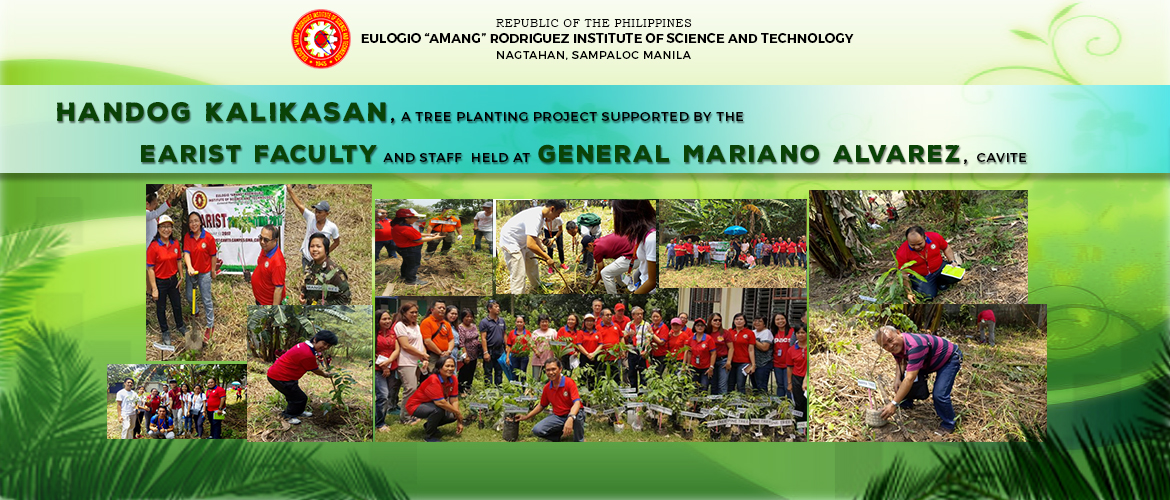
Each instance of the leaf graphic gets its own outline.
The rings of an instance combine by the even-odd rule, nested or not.
[[[1011,30],[1011,32],[1022,38],[1026,40],[1030,40],[1037,41],[1046,44],[1048,43],[1042,38],[1036,35],[1026,31],[1020,30]]]
[[[1050,23],[1048,30],[1050,36],[1052,32],[1052,29],[1058,20],[1070,12],[1080,2],[1069,5],[1057,13],[1054,17]]]
[[[36,292],[56,270],[59,263],[59,252],[68,240],[60,229],[38,228],[0,236],[0,387],[5,386],[5,375],[9,373],[10,362],[15,359],[14,353],[17,346],[17,336],[26,329],[31,304]]]

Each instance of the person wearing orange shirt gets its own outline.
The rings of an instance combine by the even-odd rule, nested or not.
[[[447,307],[443,300],[435,300],[432,304],[427,317],[420,322],[420,330],[428,356],[429,366],[438,367],[439,357],[451,355],[451,342],[454,337],[452,327],[445,319]]]
[[[458,240],[462,240],[461,227],[461,222],[458,217],[449,214],[449,210],[445,210],[438,217],[432,218],[429,222],[431,229],[431,233],[440,235],[440,238],[428,242],[427,247],[427,258],[432,257],[439,246],[440,240],[442,244],[440,255],[447,255],[451,246]]]

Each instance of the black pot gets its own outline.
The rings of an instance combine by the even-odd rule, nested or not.
[[[682,432],[681,436],[682,434],[683,439],[692,440],[694,437],[694,433],[693,429],[684,427],[681,432]]]
[[[519,430],[519,421],[510,416],[504,419],[502,432],[504,441],[509,442],[515,442],[518,440]]]

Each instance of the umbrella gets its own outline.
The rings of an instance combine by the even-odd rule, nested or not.
[[[230,385],[241,385],[240,382],[236,381],[235,381]]]
[[[724,229],[724,234],[731,235],[742,235],[747,234],[747,230],[741,226],[732,226]]]

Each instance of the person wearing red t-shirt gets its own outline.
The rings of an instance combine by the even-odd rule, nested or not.
[[[177,421],[183,410],[183,403],[182,398],[183,392],[176,380],[172,380],[168,392],[168,400],[170,404],[169,412],[171,417]],[[180,434],[183,432],[180,428]]]
[[[977,323],[977,335],[980,341],[987,343],[994,347],[995,343],[995,331],[996,320],[993,311],[988,309],[979,312],[976,319]]]
[[[393,314],[387,309],[381,309],[375,314],[377,329],[375,344],[376,361],[375,366],[375,428],[380,431],[386,431],[390,429],[385,423],[385,417],[398,411],[398,396],[402,381],[397,377],[398,359],[401,353],[401,348],[393,328]],[[399,312],[405,315],[409,310]]]
[[[402,208],[397,210],[395,218],[391,222],[391,236],[398,253],[402,258],[402,264],[400,270],[400,277],[407,285],[416,286],[421,286],[428,283],[417,280],[417,272],[422,259],[422,244],[442,238],[444,233],[433,233],[423,236],[414,225],[422,215],[411,208]]]
[[[525,328],[525,318],[521,315],[515,315],[515,328],[506,337],[505,343],[508,356],[508,369],[513,375],[517,372],[522,375],[527,376],[528,363],[530,359],[529,354],[529,342],[531,339],[531,332]],[[510,380],[515,376],[510,374],[509,378]]]
[[[439,442],[439,428],[443,425],[457,422],[456,435],[461,435],[464,428],[463,416],[459,408],[459,399],[458,382],[455,376],[456,360],[449,355],[443,355],[438,362],[438,371],[429,375],[410,396],[405,405],[405,411],[416,418],[424,420],[425,442]]]
[[[685,327],[687,320],[685,316],[680,314],[680,317],[672,319],[670,332],[668,333],[666,345],[668,357],[682,362],[685,358],[685,353],[682,348],[688,344],[691,333],[690,329]]]
[[[309,417],[313,414],[305,409],[309,398],[299,386],[299,381],[307,371],[326,378],[332,378],[332,374],[326,372],[318,366],[317,357],[338,343],[337,335],[327,330],[320,330],[309,340],[298,344],[281,355],[267,371],[267,377],[270,384],[285,396],[287,405],[282,415],[292,424],[298,424],[302,421],[297,417]]]
[[[743,313],[737,313],[733,318],[733,326],[730,336],[729,348],[731,361],[731,375],[735,382],[735,389],[747,395],[748,389],[746,382],[755,371],[755,336],[754,331],[746,326],[746,320]]]
[[[691,368],[692,375],[700,390],[709,392],[713,374],[716,355],[715,338],[706,333],[706,321],[702,318],[696,318],[693,324],[694,333],[688,340],[689,350],[686,354],[686,362]]]
[[[602,310],[601,318],[597,323],[597,330],[599,334],[602,349],[607,350],[611,349],[621,341],[622,336],[620,331],[613,319],[613,314],[610,309],[606,308]],[[610,360],[615,359],[607,355],[606,358]]]
[[[588,313],[584,316],[583,323],[583,328],[578,330],[575,342],[575,348],[580,354],[580,364],[592,367],[595,378],[599,359],[600,359],[601,347],[600,335],[596,328],[596,319],[592,313]],[[592,386],[592,380],[586,380]]]
[[[631,320],[630,316],[626,316],[626,308],[625,304],[618,302],[614,307],[612,321],[617,328],[619,332],[624,332],[628,324]]]
[[[221,429],[222,419],[216,419],[214,415],[226,411],[225,407],[226,403],[226,391],[223,387],[219,386],[216,379],[213,377],[208,379],[207,388],[205,395],[206,403],[205,410],[205,420],[209,422],[210,428],[208,439],[221,439]]]
[[[544,411],[545,407],[551,406],[552,414],[537,423],[532,431],[535,436],[554,442],[565,440],[571,435],[574,442],[584,442],[584,423],[579,413],[583,405],[575,381],[561,373],[563,369],[558,358],[552,358],[545,363],[544,371],[549,381],[543,388],[539,404],[525,415],[518,418],[522,421],[527,420]]]
[[[911,275],[908,279],[910,288],[930,298],[934,297],[953,283],[953,279],[941,275],[941,269],[955,260],[953,252],[947,242],[940,234],[933,232],[927,232],[920,226],[914,226],[907,229],[905,233],[905,240],[894,253],[899,267],[912,261],[915,263],[908,268],[924,278],[921,280]]]
[[[187,328],[184,324],[179,286],[178,264],[181,258],[180,243],[173,238],[173,221],[169,216],[163,215],[158,220],[157,234],[147,247],[147,273],[151,296],[156,302],[155,313],[161,333],[161,339],[164,344],[170,344],[171,340],[169,327],[166,316],[167,301],[170,301],[176,331],[183,334]]]
[[[285,295],[286,266],[284,257],[280,247],[280,229],[273,225],[266,225],[261,229],[258,241],[261,248],[254,271],[244,270],[244,277],[251,285],[256,305],[279,305],[283,302]]]
[[[807,268],[807,250],[804,236],[800,236],[797,245],[797,258],[799,265],[803,268]]]
[[[875,205],[876,197],[872,195],[867,197],[868,202],[871,209],[876,206]]]
[[[651,363],[660,374],[667,354],[666,342],[671,328],[670,324],[663,321],[663,315],[662,310],[656,308],[651,311],[651,315],[650,324],[653,335],[650,340],[650,354]]]
[[[710,384],[712,394],[726,394],[728,390],[728,383],[731,366],[728,356],[728,344],[730,340],[730,331],[723,328],[721,314],[716,312],[711,315],[709,322],[710,326],[710,336],[714,339],[716,358],[714,364],[714,374]]]
[[[380,259],[381,251],[384,247],[386,249],[390,259],[397,258],[397,250],[392,238],[392,230],[391,221],[386,210],[382,209],[376,210],[375,233],[375,245],[374,250],[375,260]]]
[[[788,322],[785,314],[775,312],[770,329],[773,333],[773,373],[777,385],[776,396],[781,397],[789,397],[786,387],[787,383],[787,372],[788,366],[784,358],[785,353],[789,348],[795,331]]]
[[[202,227],[202,219],[200,214],[192,211],[188,216],[188,226],[189,232],[184,235],[183,242],[183,260],[185,264],[187,275],[187,279],[185,283],[185,297],[189,303],[192,299],[193,288],[198,287],[205,317],[206,328],[204,334],[204,341],[210,341],[214,328],[214,306],[212,298],[211,278],[218,273],[217,247],[215,238]],[[201,312],[197,309],[193,315],[198,316]]]
[[[577,314],[571,312],[566,318],[565,325],[559,328],[557,332],[557,340],[566,343],[565,351],[561,358],[562,366],[566,367],[567,372],[572,370],[569,361],[572,355],[577,354],[575,347],[576,339],[578,334],[580,321]]]
[[[795,407],[802,415],[797,417],[797,421],[805,421],[807,417],[807,399],[805,395],[804,381],[807,370],[807,353],[806,348],[807,336],[804,325],[799,325],[796,330],[794,342],[786,352],[784,360],[786,364],[790,366],[787,376],[786,390],[793,396]]]

